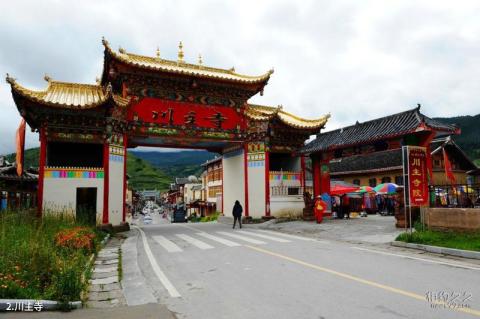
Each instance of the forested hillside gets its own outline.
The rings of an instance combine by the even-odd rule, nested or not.
[[[462,116],[446,118],[435,118],[438,120],[447,123],[451,124],[455,124],[460,127],[462,132],[461,135],[454,137],[455,142],[469,155],[471,159],[475,160],[477,165],[480,165],[480,114],[473,116]]]

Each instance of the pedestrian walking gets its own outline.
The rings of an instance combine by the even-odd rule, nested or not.
[[[234,218],[233,229],[235,229],[236,221],[238,220],[239,225],[240,229],[242,228],[241,219],[243,209],[239,201],[237,200],[236,199],[232,212]]]

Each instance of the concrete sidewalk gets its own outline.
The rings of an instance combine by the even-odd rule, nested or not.
[[[89,319],[93,318],[112,319],[134,319],[138,318],[147,319],[176,319],[177,317],[163,305],[157,304],[146,304],[135,306],[110,308],[102,309],[88,309],[90,308],[81,309],[70,312],[8,312],[0,313],[0,317],[3,319]]]

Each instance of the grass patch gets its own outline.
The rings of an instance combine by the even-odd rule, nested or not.
[[[92,253],[96,253],[105,234],[96,230],[93,226],[87,226],[75,220],[71,215],[63,214],[47,214],[40,218],[36,218],[32,212],[26,211],[0,213],[0,298],[25,299],[40,299],[55,300],[65,304],[71,301],[80,300],[80,295],[88,280],[82,281],[82,273],[91,273],[85,268]]]
[[[451,248],[474,251],[480,251],[480,232],[474,233],[463,233],[451,231],[444,231],[423,230],[425,231],[418,230],[411,234],[407,233],[403,233],[398,236],[396,240],[405,242],[435,246]]]

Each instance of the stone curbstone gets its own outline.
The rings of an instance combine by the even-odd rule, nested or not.
[[[395,241],[391,242],[391,246],[406,248],[417,249],[433,253],[448,255],[466,258],[475,259],[480,259],[480,252],[464,250],[444,247],[426,245],[413,243],[408,243],[400,241]]]

